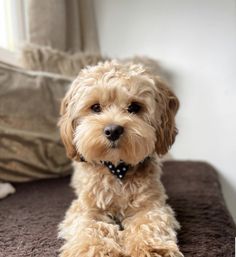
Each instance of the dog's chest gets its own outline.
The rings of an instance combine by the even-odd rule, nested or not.
[[[109,184],[107,181],[101,181],[101,183],[95,188],[93,188],[93,196],[95,201],[96,207],[114,214],[115,213],[124,213],[127,208],[131,205],[135,196],[137,195],[138,189],[136,185],[131,183],[127,183],[123,182],[118,179]]]

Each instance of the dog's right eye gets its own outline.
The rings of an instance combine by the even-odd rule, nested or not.
[[[132,102],[128,107],[128,109],[127,109],[129,113],[138,113],[140,111],[141,107],[141,105],[140,104],[136,102]]]
[[[97,104],[92,105],[91,108],[92,111],[97,113],[101,112],[101,108],[100,104],[97,103]]]

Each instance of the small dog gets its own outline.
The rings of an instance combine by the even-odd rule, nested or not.
[[[173,143],[177,132],[174,119],[179,106],[178,100],[171,90],[157,77],[147,72],[143,66],[138,64],[122,64],[116,61],[107,61],[96,66],[83,69],[70,87],[62,103],[61,110],[61,117],[59,123],[61,136],[67,152],[68,157],[74,160],[74,172],[72,180],[72,185],[78,198],[72,202],[64,220],[59,227],[59,237],[64,238],[65,242],[61,249],[60,257],[116,257],[120,256],[135,257],[149,257],[153,256],[178,257],[183,256],[176,243],[176,231],[179,227],[172,210],[166,203],[167,197],[160,179],[161,173],[160,161],[159,157],[165,154]]]

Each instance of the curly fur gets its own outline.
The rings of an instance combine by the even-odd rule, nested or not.
[[[159,157],[166,153],[174,141],[177,132],[174,119],[179,106],[178,100],[171,90],[156,76],[149,73],[142,65],[134,64],[122,64],[116,61],[109,61],[83,70],[72,84],[61,105],[60,133],[69,157],[74,160],[74,174],[72,180],[72,185],[78,198],[74,200],[59,228],[59,237],[66,239],[61,251],[60,257],[92,257],[119,256],[146,257],[157,256],[174,257],[183,256],[179,251],[176,241],[176,231],[179,227],[172,210],[166,203],[167,196],[160,180],[161,170]],[[117,164],[121,159],[133,166],[122,181],[113,176],[104,166],[100,164],[100,160],[106,160]],[[117,124],[124,127],[124,133],[114,149],[104,135],[102,130],[109,124]],[[134,101],[140,103],[141,111],[136,114],[127,113],[127,107]],[[95,113],[91,112],[91,106],[100,102],[102,113]],[[151,159],[141,164],[139,163],[149,155]],[[79,162],[80,154],[85,158],[86,162]]]

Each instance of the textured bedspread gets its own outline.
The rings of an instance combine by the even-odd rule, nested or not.
[[[199,162],[188,162],[172,161],[165,163],[164,168],[163,181],[169,196],[169,202],[174,209],[180,222],[182,227],[178,234],[179,244],[182,251],[186,257],[234,257],[234,244],[236,233],[236,228],[226,208],[221,192],[216,172],[212,167],[205,163]],[[0,201],[0,257],[24,257],[28,256],[49,257],[53,257],[58,255],[58,250],[62,242],[57,239],[57,225],[63,218],[65,212],[74,196],[72,191],[69,186],[69,178],[53,179],[15,185],[17,192],[13,195]]]

